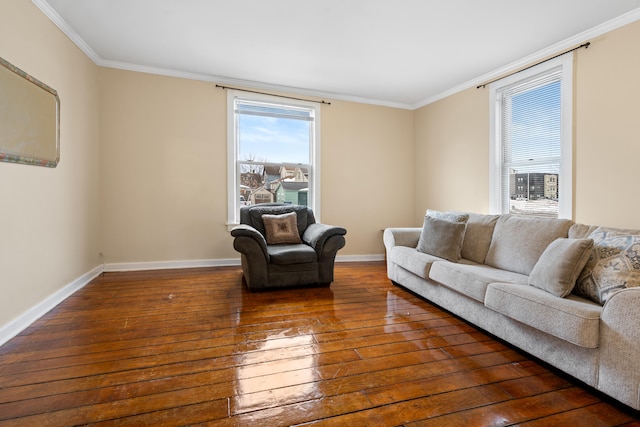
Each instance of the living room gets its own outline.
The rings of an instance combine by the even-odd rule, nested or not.
[[[240,262],[227,227],[227,93],[210,82],[97,65],[31,1],[9,0],[0,3],[0,56],[56,89],[60,97],[61,155],[56,169],[1,163],[2,192],[0,262],[2,298],[0,305],[0,343],[7,341],[55,305],[104,270],[236,265]],[[322,205],[318,215],[324,223],[343,225],[348,231],[347,246],[340,252],[338,261],[372,261],[384,259],[383,228],[421,225],[426,208],[484,213],[489,212],[489,90],[470,86],[413,109],[334,99],[322,107]],[[591,47],[574,52],[574,156],[573,221],[638,229],[640,203],[635,199],[637,159],[640,155],[638,110],[640,63],[636,43],[640,38],[640,9],[636,9],[609,30],[590,38]],[[361,175],[357,169],[365,165],[368,170]],[[365,192],[375,192],[375,197],[366,197]]]

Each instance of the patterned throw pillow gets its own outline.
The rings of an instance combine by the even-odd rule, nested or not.
[[[640,286],[640,235],[638,231],[625,230],[600,227],[593,231],[589,237],[593,239],[595,244],[588,262],[579,277],[573,292],[574,294],[588,298],[602,305],[616,292],[625,288]]]
[[[299,244],[301,241],[297,225],[297,215],[295,211],[287,214],[277,215],[272,215],[266,214],[262,216],[266,234],[266,239],[268,244]]]
[[[297,225],[299,233],[301,236],[308,225],[307,220],[308,214],[308,210],[307,206],[290,205],[276,206],[262,206],[259,204],[242,209],[248,209],[248,217],[246,223],[250,225],[260,232],[266,239],[266,231],[264,227],[263,215],[278,215],[287,214],[293,212],[297,213]]]

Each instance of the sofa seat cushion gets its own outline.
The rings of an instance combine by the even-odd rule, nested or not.
[[[267,246],[267,251],[270,258],[270,263],[278,265],[285,265],[318,262],[318,257],[316,251],[311,246],[304,244],[283,244],[281,245],[271,245]]]
[[[528,281],[528,277],[524,275],[494,268],[489,266],[475,263],[463,259],[458,263],[454,263],[443,261],[439,261],[434,263],[429,273],[429,278],[441,284],[480,302],[484,303],[487,286],[491,283],[496,282],[510,282],[527,285]]]
[[[420,252],[413,248],[402,246],[396,246],[391,249],[390,256],[390,261],[424,279],[427,279],[432,265],[436,261],[441,261],[442,259],[435,256]]]
[[[573,295],[564,298],[560,298],[535,287],[509,283],[493,283],[488,286],[485,301],[485,306],[522,323],[559,338],[585,348],[597,348],[599,344],[601,306],[589,300]]]

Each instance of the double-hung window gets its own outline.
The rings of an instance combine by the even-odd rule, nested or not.
[[[309,206],[319,215],[319,106],[313,103],[263,95],[244,96],[242,92],[230,91],[228,97],[228,224],[236,224],[239,219],[240,206],[267,203],[280,203]]]
[[[491,110],[491,133],[490,190],[491,208],[494,213],[507,213],[551,217],[572,218],[572,55],[570,53],[494,83],[490,86]]]

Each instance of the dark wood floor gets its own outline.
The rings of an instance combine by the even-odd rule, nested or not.
[[[383,263],[337,264],[336,279],[330,288],[294,289],[250,294],[241,284],[241,270],[234,267],[103,274],[0,349],[0,426],[141,425],[159,426],[200,424],[270,426],[288,425],[385,426],[486,426],[501,425],[538,426],[561,425],[590,426],[639,425],[637,413],[615,404],[531,359],[388,281]]]

